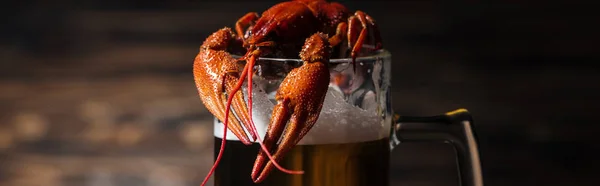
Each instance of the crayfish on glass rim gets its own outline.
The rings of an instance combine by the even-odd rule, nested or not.
[[[350,12],[343,4],[322,0],[297,0],[279,3],[269,8],[260,15],[255,12],[248,13],[240,18],[235,25],[235,30],[225,27],[213,33],[205,39],[194,61],[193,69],[194,79],[202,102],[213,115],[225,125],[220,151],[213,166],[201,185],[205,185],[221,159],[225,144],[228,129],[243,143],[249,145],[258,140],[260,148],[250,176],[256,184],[263,181],[274,168],[290,174],[302,174],[302,171],[285,169],[278,163],[292,147],[296,145],[310,130],[318,119],[330,80],[329,59],[333,57],[344,57],[349,55],[353,63],[367,43],[372,45],[371,50],[382,49],[380,34],[374,19],[362,11]],[[291,70],[280,84],[275,96],[277,103],[274,107],[264,140],[259,135],[252,119],[252,86],[247,87],[247,104],[241,90],[245,79],[251,85],[255,62],[259,57],[299,58],[303,61],[302,65]],[[237,59],[232,56],[233,52],[244,53],[242,57]],[[242,71],[238,66],[239,61],[247,61]],[[231,112],[236,113],[232,118]]]

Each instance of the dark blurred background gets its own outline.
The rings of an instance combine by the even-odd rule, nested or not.
[[[192,77],[192,62],[203,39],[223,26],[233,26],[237,19],[249,11],[262,11],[279,1],[213,1],[181,0],[167,1],[115,0],[57,1],[25,0],[3,3],[0,56],[0,185],[13,186],[71,186],[196,185],[200,183],[212,164],[212,118],[199,100]],[[598,128],[598,96],[600,92],[596,34],[600,31],[592,26],[598,23],[593,5],[569,3],[482,3],[478,1],[448,2],[444,3],[425,1],[340,1],[353,10],[359,9],[368,13],[379,22],[385,46],[393,54],[393,105],[397,113],[408,115],[434,115],[462,107],[469,109],[475,117],[486,185],[597,185],[598,145],[595,139]],[[402,144],[393,152],[392,185],[456,185],[456,168],[451,146],[436,144]]]

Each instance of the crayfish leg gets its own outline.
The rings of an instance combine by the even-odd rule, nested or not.
[[[242,27],[248,27],[259,18],[259,17],[258,13],[254,12],[249,12],[236,21],[236,30],[237,34],[240,39],[243,39],[244,35],[244,28]]]
[[[348,27],[347,23],[343,22],[342,22],[337,25],[337,26],[335,35],[329,38],[329,42],[332,47],[335,46],[339,45],[346,37],[345,33],[346,35],[348,28]]]
[[[374,50],[380,49],[382,45],[379,30],[373,18],[372,18],[365,13],[361,11],[356,11],[354,15],[349,17],[348,20],[348,46],[351,50],[351,56],[353,65],[353,69],[356,73],[356,66],[355,61],[358,55],[361,51],[364,43],[368,34],[367,31],[369,27],[373,33],[371,33],[374,37],[375,48]],[[359,33],[356,32],[360,29]]]

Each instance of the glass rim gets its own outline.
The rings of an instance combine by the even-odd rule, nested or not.
[[[365,56],[357,57],[355,61],[357,62],[368,61],[373,61],[379,58],[387,57],[391,56],[391,54],[388,50],[384,49],[380,49],[380,50],[375,51],[375,53],[371,55]],[[274,58],[260,57],[256,60],[259,61],[271,61],[290,62],[301,62],[303,61],[299,58]],[[347,63],[352,62],[352,58],[347,57],[349,58],[337,58],[331,59],[330,58],[329,63]],[[240,55],[236,55],[232,54],[231,56],[235,58],[240,58],[244,56]]]

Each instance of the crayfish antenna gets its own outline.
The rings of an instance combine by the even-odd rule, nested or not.
[[[251,61],[246,66],[243,71],[239,81],[234,88],[229,94],[226,106],[224,128],[222,142],[220,147],[219,154],[218,154],[214,164],[202,183],[201,186],[205,186],[209,179],[216,169],[222,157],[225,148],[227,131],[228,120],[229,116],[231,103],[234,97],[235,93],[240,90],[243,84],[243,80],[249,74],[251,74],[249,78],[248,89],[249,93],[248,97],[249,103],[249,109],[250,121],[253,127],[247,130],[253,130],[256,134],[259,144],[262,150],[268,158],[272,161],[274,166],[281,171],[290,174],[303,174],[303,171],[295,171],[284,168],[277,163],[271,154],[263,143],[260,137],[261,136],[256,133],[256,129],[252,117],[252,91],[252,76],[253,72],[252,68],[256,60],[254,55],[247,61]]]
[[[219,153],[211,169],[205,178],[201,185],[201,186],[205,186],[209,179],[212,174],[213,174],[221,159],[224,151],[226,142],[228,120],[230,111],[230,105],[234,96],[232,95],[234,94],[230,94],[228,98],[226,110],[225,114],[225,118],[223,135],[222,142],[220,148]]]
[[[227,101],[225,108],[225,118],[223,124],[224,126],[222,142],[220,148],[218,155],[212,167],[202,183],[201,182],[201,186],[205,186],[209,179],[216,169],[216,168],[220,162],[221,159],[225,148],[228,125],[230,110],[232,102],[236,94],[239,90],[241,87],[243,83],[243,78],[246,77],[247,73],[246,68],[248,67],[245,67],[245,68],[240,77],[240,79],[233,89],[229,93]],[[255,132],[256,136],[259,136],[256,134]]]
[[[257,140],[258,135],[256,127],[252,122],[251,117],[251,112],[249,116],[247,113],[249,113],[247,109],[246,104],[244,101],[242,93],[238,94],[237,90],[234,90],[237,92],[233,93],[237,96],[241,96],[240,97],[239,99],[234,98],[233,103],[234,110],[237,115],[240,119],[244,121],[242,123],[246,128],[249,132],[251,136],[253,141]],[[244,71],[243,69],[242,76],[246,73],[248,66],[245,66]],[[245,145],[250,145],[251,143],[247,144]]]

